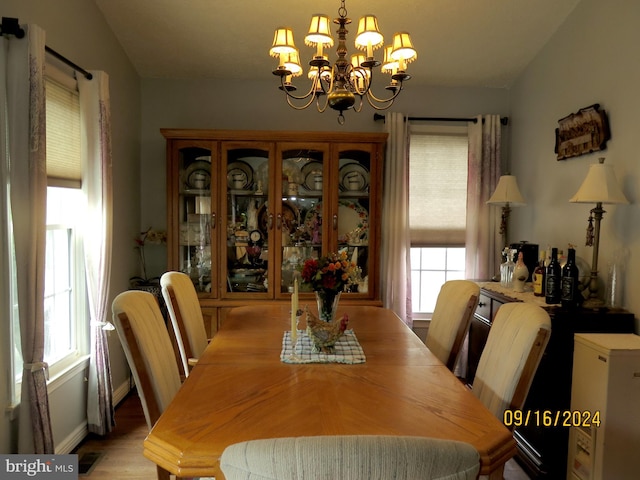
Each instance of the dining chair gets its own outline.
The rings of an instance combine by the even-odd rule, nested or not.
[[[421,437],[370,435],[339,436],[292,437],[251,440],[230,445],[224,450],[220,460],[220,466],[226,480],[296,480],[303,478],[310,480],[330,479],[351,480],[386,480],[392,478],[398,480],[451,480],[476,479],[480,468],[480,456],[472,445],[458,441]]]
[[[502,421],[505,409],[517,410],[522,408],[537,369],[551,334],[551,323],[549,315],[541,307],[531,303],[512,302],[502,305],[498,310],[494,319],[484,348],[479,361],[472,387],[472,391],[493,414]]]
[[[425,342],[430,351],[439,359],[453,372],[465,337],[470,325],[471,319],[478,303],[480,288],[477,283],[467,280],[450,280],[443,284],[439,293],[429,326]]]
[[[204,319],[195,288],[193,283],[189,276],[181,272],[170,271],[163,274],[160,281],[164,299],[168,309],[182,364],[184,375],[188,376],[190,367],[194,365],[205,349],[208,343],[207,335],[204,324]]]
[[[175,395],[181,385],[180,374],[173,353],[173,348],[157,299],[150,293],[144,291],[132,290],[118,294],[112,304],[113,320],[138,391],[147,424],[150,430]],[[169,473],[158,465],[157,472],[159,480],[169,479]]]

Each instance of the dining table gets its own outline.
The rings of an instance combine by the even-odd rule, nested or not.
[[[361,351],[352,357],[338,355],[341,351],[336,345],[336,353],[316,353],[305,357],[287,353],[293,322],[288,304],[274,304],[238,307],[229,311],[223,323],[173,399],[150,431],[144,442],[144,456],[178,477],[214,477],[219,480],[224,478],[218,462],[225,448],[233,443],[264,438],[336,435],[380,435],[421,436],[462,441],[472,444],[480,454],[481,474],[501,479],[505,462],[516,454],[516,444],[512,434],[426,346],[422,340],[391,310],[377,306],[339,305],[337,317],[348,316],[347,333]],[[301,315],[296,339],[301,346],[306,336],[305,315]],[[314,305],[309,305],[309,312],[318,315]]]

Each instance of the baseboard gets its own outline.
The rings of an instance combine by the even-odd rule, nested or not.
[[[73,430],[71,434],[66,437],[63,441],[58,444],[55,449],[55,454],[68,454],[72,452],[84,439],[88,433],[87,423],[86,421]]]
[[[129,379],[128,379],[113,391],[113,403],[115,407],[127,396],[131,389],[131,383]]]
[[[77,427],[64,439],[56,446],[55,451],[56,454],[69,454],[83,441],[88,434],[88,427],[86,419],[85,422]],[[113,403],[115,407],[126,397],[130,390],[130,382],[127,380],[113,391]]]

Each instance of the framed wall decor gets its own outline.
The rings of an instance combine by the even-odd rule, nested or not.
[[[555,152],[557,155],[557,160],[560,160],[606,149],[606,143],[610,138],[610,134],[608,122],[606,114],[604,110],[599,110],[599,104],[595,104],[581,109],[576,113],[573,113],[563,118],[558,121],[559,126],[556,130]]]

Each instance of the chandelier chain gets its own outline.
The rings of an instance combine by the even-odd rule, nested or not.
[[[338,15],[343,18],[346,18],[347,16],[347,10],[345,4],[345,0],[341,0],[341,5],[338,10]]]

